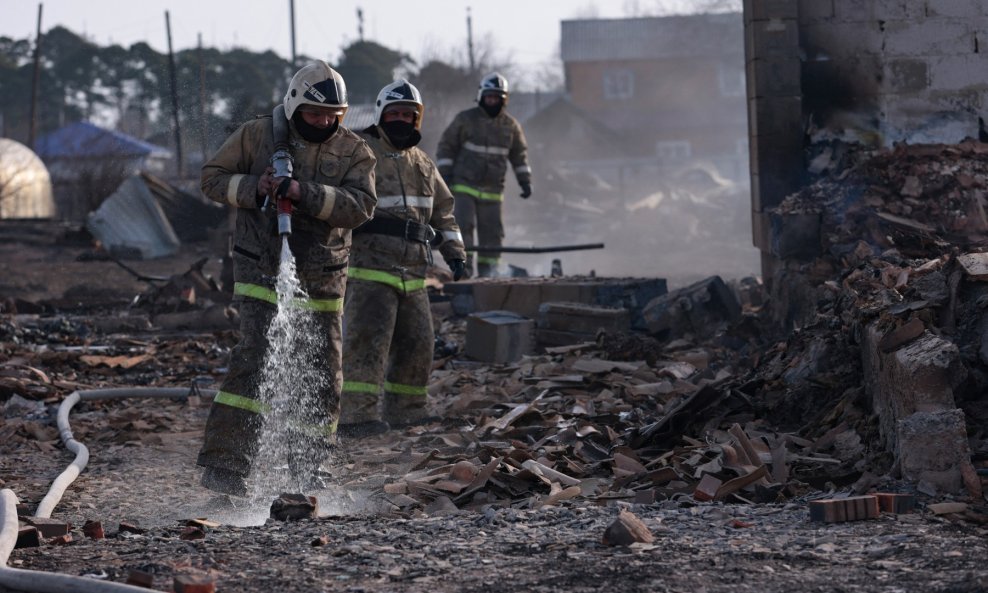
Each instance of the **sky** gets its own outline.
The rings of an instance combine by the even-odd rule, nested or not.
[[[342,47],[358,38],[357,7],[364,13],[364,38],[407,53],[418,60],[424,57],[445,57],[466,45],[466,10],[470,7],[475,40],[491,39],[498,58],[506,58],[523,72],[535,72],[552,64],[558,55],[561,20],[576,18],[615,18],[666,11],[687,12],[692,0],[490,0],[483,2],[458,0],[295,0],[296,53],[334,61]],[[237,46],[259,51],[269,49],[286,58],[291,54],[289,0],[117,0],[43,0],[42,32],[60,24],[100,45],[119,44],[125,46],[143,40],[162,53],[168,49],[164,12],[169,10],[174,50],[195,47],[200,33],[204,45],[226,49]],[[19,39],[35,37],[39,2],[29,0],[0,0],[0,35]]]

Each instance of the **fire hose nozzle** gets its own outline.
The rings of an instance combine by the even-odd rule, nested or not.
[[[293,207],[291,200],[286,197],[282,197],[277,199],[277,218],[279,235],[291,235],[292,231],[291,218]]]

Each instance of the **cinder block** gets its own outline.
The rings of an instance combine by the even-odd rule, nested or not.
[[[752,244],[761,250],[767,252],[771,252],[770,229],[769,215],[764,212],[759,212],[753,211],[751,215],[752,221]]]
[[[871,519],[877,519],[880,515],[878,500],[875,496],[868,495],[864,496],[852,497],[840,499],[830,499],[810,501],[809,507],[810,520],[830,523]]]
[[[874,0],[833,0],[835,16],[839,21],[850,23],[850,22],[869,21],[874,20]]]
[[[966,55],[975,53],[975,26],[966,22],[946,19],[924,19],[916,22],[908,21],[897,21],[886,23],[884,33],[884,50],[887,56],[904,56],[908,57]]]
[[[745,21],[757,21],[771,19],[795,19],[798,14],[798,0],[744,0],[743,5],[743,9]]]
[[[907,93],[924,91],[929,87],[930,79],[928,63],[922,59],[893,59],[885,63],[885,87],[889,93]]]
[[[484,362],[501,363],[517,362],[523,355],[532,353],[533,349],[532,338],[535,322],[516,313],[501,310],[475,313],[468,316],[467,323],[465,352],[468,357]]]
[[[944,56],[929,58],[930,79],[930,89],[936,91],[954,91],[975,88],[983,88],[988,80],[985,74],[988,63],[988,55],[979,53],[980,54]]]
[[[873,10],[873,14],[874,18],[881,21],[904,20],[915,20],[927,18],[928,5],[931,4],[921,0],[873,0],[874,5]],[[942,0],[937,0],[938,3]]]
[[[819,21],[801,25],[799,33],[800,44],[810,61],[824,57],[831,60],[835,57],[859,56],[863,54],[873,54],[878,55],[883,52],[883,41],[882,30],[878,21],[846,22],[836,21]]]
[[[752,209],[756,211],[766,211],[779,205],[786,196],[799,189],[799,184],[794,174],[783,175],[783,173],[762,175],[756,173],[751,175]]]
[[[747,88],[750,96],[755,98],[768,97],[796,96],[800,94],[800,75],[801,67],[799,58],[795,56],[772,59],[754,59],[746,64]]]
[[[781,58],[797,56],[799,51],[799,25],[795,19],[773,19],[765,21],[756,21],[746,25],[745,38],[745,55],[748,60]]]
[[[801,23],[810,23],[814,21],[829,19],[834,17],[834,9],[833,0],[798,0],[798,18]]]
[[[789,144],[802,148],[801,143],[803,132],[802,98],[797,95],[787,97],[762,97],[748,101],[749,126],[755,136],[769,136],[786,137],[790,139]]]
[[[920,411],[900,420],[897,425],[896,444],[896,455],[903,478],[917,482],[922,481],[933,484],[939,491],[953,493],[961,491],[964,485],[963,473],[965,466],[970,466],[970,451],[967,436],[964,411],[958,409],[930,412]]]
[[[956,18],[963,19],[976,18],[984,15],[985,3],[981,0],[936,0],[931,2],[926,2],[926,14],[927,18],[940,17]]]

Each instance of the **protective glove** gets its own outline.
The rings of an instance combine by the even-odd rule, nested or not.
[[[520,185],[522,192],[520,195],[521,198],[525,199],[529,198],[532,194],[532,187],[531,183],[522,183]]]
[[[466,272],[465,267],[465,261],[461,259],[454,259],[447,262],[453,274],[454,281],[458,281],[464,277]]]

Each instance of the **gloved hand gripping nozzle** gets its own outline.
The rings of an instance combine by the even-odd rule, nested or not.
[[[282,179],[275,193],[277,209],[278,233],[282,236],[290,235],[292,231],[291,224],[291,218],[293,206],[287,195],[293,176],[293,158],[289,150],[289,141],[288,122],[284,110],[284,105],[280,104],[273,110],[273,137],[275,150],[270,160],[270,164],[274,170],[273,177]]]

